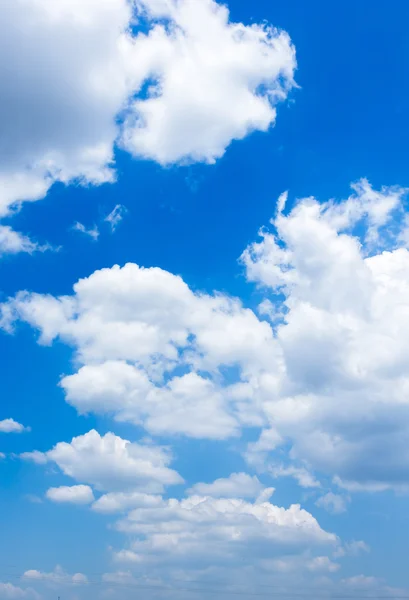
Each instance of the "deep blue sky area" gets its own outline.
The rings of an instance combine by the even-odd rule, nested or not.
[[[288,189],[290,209],[296,199],[313,196],[322,202],[331,198],[342,199],[350,195],[350,184],[364,177],[377,189],[394,184],[409,188],[409,158],[407,149],[409,126],[409,2],[402,0],[378,1],[268,0],[230,0],[230,20],[248,24],[266,21],[288,32],[296,48],[298,68],[295,76],[298,86],[278,108],[276,125],[266,133],[256,132],[241,140],[233,141],[217,164],[162,167],[152,161],[136,159],[116,149],[117,182],[95,186],[55,184],[43,200],[25,203],[19,212],[3,221],[42,244],[49,243],[57,250],[34,254],[5,255],[0,262],[1,302],[21,290],[54,295],[69,295],[75,282],[99,269],[133,262],[145,267],[156,266],[182,276],[192,289],[211,293],[216,290],[241,299],[244,305],[254,309],[262,296],[255,285],[247,283],[239,256],[274,215],[278,196]],[[73,351],[59,340],[51,347],[36,344],[37,333],[26,325],[18,324],[14,335],[0,334],[1,376],[1,419],[10,417],[31,427],[30,434],[2,436],[0,450],[12,457],[0,465],[0,581],[6,580],[2,574],[34,568],[50,572],[58,562],[69,572],[99,573],[110,569],[108,545],[121,547],[121,535],[109,526],[109,519],[83,508],[27,500],[27,495],[42,497],[48,486],[70,485],[54,466],[43,467],[19,461],[16,454],[35,449],[46,451],[59,441],[68,441],[94,427],[102,434],[112,429],[124,438],[136,440],[144,437],[144,430],[95,416],[80,416],[65,401],[59,378],[74,371]],[[315,505],[316,496],[310,496],[287,477],[275,485],[274,503],[282,507],[299,502],[316,517],[322,528],[349,540],[365,540],[372,552],[344,559],[342,578],[363,573],[385,579],[391,586],[409,586],[405,564],[409,549],[408,495],[355,493],[346,513],[334,517]],[[247,470],[241,454],[247,441],[256,439],[256,432],[249,430],[241,438],[221,442],[164,438],[163,443],[172,443],[174,466],[190,485]],[[126,215],[113,235],[103,219],[118,203],[126,207]],[[101,234],[97,242],[71,228],[77,220],[89,228],[98,223]],[[175,485],[174,495],[181,498],[183,490]],[[264,474],[259,477],[267,485],[272,485]]]

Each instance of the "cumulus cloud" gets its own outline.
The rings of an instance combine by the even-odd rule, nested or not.
[[[332,561],[326,556],[318,556],[308,561],[307,566],[308,570],[315,572],[334,572],[339,571],[340,565]]]
[[[182,160],[212,162],[222,155],[232,140],[242,138],[254,130],[266,131],[276,120],[276,104],[285,98],[292,85],[295,66],[294,50],[287,34],[266,25],[246,25],[230,22],[227,8],[211,0],[171,0],[160,5],[153,0],[130,2],[126,0],[36,1],[18,0],[0,5],[0,77],[2,92],[0,124],[3,142],[0,152],[0,217],[12,214],[23,202],[42,199],[55,181],[97,185],[115,180],[114,153],[118,146],[139,157],[150,158],[164,165]],[[35,244],[28,239],[7,229],[0,230],[0,241],[4,238],[3,251],[33,251]],[[146,24],[144,31],[137,29],[140,16]]]
[[[39,465],[43,465],[47,463],[48,459],[46,453],[41,452],[36,450],[32,451],[26,452],[20,454],[19,457],[23,460],[29,461]]]
[[[365,180],[354,186],[354,193],[346,201],[321,203],[312,198],[300,201],[287,216],[279,212],[273,223],[273,232],[261,231],[262,240],[251,245],[242,256],[248,278],[275,294],[283,294],[282,304],[286,314],[275,330],[287,369],[280,396],[268,404],[269,417],[282,437],[287,436],[293,441],[292,456],[306,460],[316,469],[329,474],[337,474],[341,480],[368,489],[399,487],[407,482],[409,475],[409,459],[403,443],[409,424],[409,415],[404,398],[406,394],[406,312],[404,307],[409,252],[399,246],[399,230],[405,189],[387,188],[375,192]],[[374,458],[382,455],[381,462]]]
[[[273,465],[269,468],[269,472],[276,478],[283,477],[291,477],[295,479],[301,487],[306,488],[316,488],[322,487],[320,483],[306,468],[302,467],[297,467],[293,465],[288,466],[280,465]]]
[[[162,497],[159,495],[147,494],[143,492],[113,492],[102,495],[92,504],[92,509],[98,512],[109,514],[110,513],[123,512],[140,507],[152,507],[160,505],[162,502]]]
[[[16,320],[26,321],[40,332],[40,343],[50,343],[57,338],[73,346],[79,371],[60,380],[68,401],[82,413],[93,412],[113,415],[115,419],[141,425],[153,435],[181,434],[195,438],[224,439],[239,435],[244,427],[258,427],[261,431],[259,439],[249,445],[245,453],[249,465],[277,476],[294,476],[302,486],[319,487],[314,474],[331,477],[336,485],[350,491],[380,491],[391,488],[409,489],[409,459],[406,440],[409,429],[409,411],[406,400],[408,388],[409,324],[406,307],[409,284],[409,251],[400,245],[405,190],[394,187],[375,190],[364,180],[353,186],[353,193],[345,200],[320,203],[313,198],[301,200],[287,213],[284,195],[270,229],[260,231],[261,239],[248,247],[241,258],[249,281],[256,282],[279,316],[270,323],[260,319],[239,301],[224,294],[194,293],[181,278],[158,268],[144,269],[133,264],[101,270],[76,283],[73,295],[58,297],[22,292],[2,305],[2,326],[11,331]],[[283,466],[272,460],[272,452],[281,447],[290,449]]]
[[[246,389],[236,385],[226,390],[217,374],[221,367],[240,366],[244,373],[256,373],[278,364],[278,353],[270,326],[258,320],[253,312],[243,307],[239,301],[220,295],[209,295],[192,292],[182,279],[158,268],[144,269],[128,263],[124,268],[115,267],[98,271],[75,285],[73,296],[56,298],[34,294],[19,293],[16,300],[2,306],[3,326],[9,328],[16,317],[26,320],[41,331],[40,342],[49,343],[58,336],[76,348],[78,361],[84,365],[75,374],[64,377],[61,382],[68,401],[82,413],[92,412],[113,414],[117,420],[142,424],[153,434],[177,433],[199,438],[224,439],[238,434],[242,422],[258,426],[263,422],[259,410],[250,400]],[[175,369],[182,366],[185,374],[176,374]]]
[[[257,497],[264,491],[264,487],[256,476],[251,476],[245,473],[232,473],[229,477],[217,479],[211,483],[196,483],[188,492],[193,495],[208,496],[218,498],[222,497],[227,498],[253,498]],[[270,487],[270,494],[274,493]]]
[[[31,254],[36,251],[44,251],[51,248],[47,245],[40,245],[34,242],[24,235],[14,230],[8,225],[0,225],[0,256],[7,254],[16,254],[20,252],[25,252]]]
[[[211,162],[220,157],[233,139],[241,139],[254,130],[266,131],[274,122],[276,117],[275,103],[284,98],[293,84],[295,57],[288,35],[270,27],[229,22],[229,9],[210,0],[190,0],[163,2],[158,10],[158,4],[149,0],[140,2],[148,16],[165,19],[170,23],[170,33],[158,26],[151,31],[146,41],[152,43],[156,53],[152,74],[154,83],[147,99],[136,99],[131,105],[131,113],[127,116],[122,142],[132,153],[154,159],[163,165],[183,159]]]
[[[0,582],[0,598],[8,600],[17,600],[23,598],[27,598],[37,600],[41,598],[38,593],[34,590],[30,588],[23,588],[15,585],[11,583],[6,583]]]
[[[54,487],[48,489],[45,496],[50,500],[57,503],[88,504],[94,502],[94,496],[91,488],[86,485],[76,485],[74,486],[61,486],[56,488]]]
[[[82,573],[68,574],[61,566],[57,565],[52,572],[44,572],[37,570],[28,570],[23,573],[23,578],[35,582],[46,582],[59,585],[64,584],[86,584],[88,581],[87,577]]]
[[[13,418],[8,418],[1,421],[0,422],[0,433],[21,433],[25,431],[29,431],[31,429],[28,427],[26,427],[12,419]]]
[[[133,489],[140,488],[144,491],[161,492],[165,485],[182,484],[183,480],[177,472],[168,467],[172,457],[164,448],[152,445],[143,445],[130,442],[110,432],[101,437],[97,431],[92,430],[86,434],[72,438],[71,443],[59,442],[52,449],[45,453],[25,453],[20,456],[24,459],[31,460],[40,464],[50,461],[56,463],[64,474],[80,482],[94,486],[97,490]],[[91,490],[85,485],[69,488],[65,487],[53,489],[51,499],[61,501],[85,496],[87,500],[92,501]]]
[[[125,519],[120,520],[116,525],[119,530],[139,537],[130,546],[116,556],[117,560],[137,562],[174,561],[183,557],[200,558],[201,565],[236,562],[240,555],[246,555],[247,559],[257,561],[267,553],[282,552],[284,548],[300,551],[304,546],[310,548],[335,545],[337,541],[336,536],[321,529],[314,517],[298,505],[293,505],[286,509],[272,505],[268,502],[254,504],[238,498],[216,498],[196,496],[190,496],[182,500],[171,499],[162,501],[161,505],[154,507],[142,507],[131,511]]]

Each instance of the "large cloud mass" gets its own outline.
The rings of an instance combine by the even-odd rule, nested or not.
[[[386,188],[377,193],[364,180],[355,186],[354,194],[345,201],[319,204],[313,197],[299,202],[287,215],[283,212],[285,197],[281,198],[272,231],[262,230],[262,240],[251,245],[242,256],[249,280],[257,282],[265,292],[262,312],[269,302],[270,324],[242,306],[239,301],[220,294],[212,295],[192,292],[182,279],[158,268],[144,269],[132,264],[99,271],[75,284],[73,296],[55,297],[22,292],[2,306],[3,326],[10,329],[14,320],[22,319],[40,331],[42,344],[60,338],[75,348],[79,370],[61,380],[68,401],[81,412],[111,413],[116,419],[142,425],[153,435],[183,434],[190,437],[223,439],[239,435],[243,426],[261,427],[260,440],[249,445],[246,456],[250,463],[260,468],[271,462],[270,471],[274,476],[293,475],[304,487],[319,486],[307,469],[318,471],[351,490],[377,490],[406,487],[409,479],[409,456],[406,443],[409,427],[409,414],[407,405],[409,340],[409,253],[405,247],[406,223],[401,217],[404,189]],[[276,462],[273,449],[290,442],[289,461],[295,462],[291,467]]]
[[[276,118],[275,104],[284,98],[293,84],[294,52],[287,34],[269,27],[229,22],[229,11],[212,0],[189,0],[164,2],[123,0],[17,0],[0,4],[0,79],[2,91],[0,109],[0,218],[9,215],[24,201],[41,199],[55,181],[98,184],[114,180],[114,150],[118,145],[135,155],[167,164],[183,160],[211,162],[222,155],[232,140],[243,138],[253,130],[267,130]],[[0,252],[33,251],[38,246],[3,225],[0,230]],[[138,18],[148,25],[145,33],[138,26]]]

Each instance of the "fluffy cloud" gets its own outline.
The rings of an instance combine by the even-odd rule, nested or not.
[[[306,469],[302,467],[278,465],[279,466],[270,466],[269,471],[275,478],[284,477],[291,477],[295,479],[301,487],[306,488],[312,488],[321,487],[320,482]]]
[[[275,328],[286,369],[279,396],[273,393],[264,405],[271,421],[281,437],[292,441],[291,457],[306,460],[316,470],[339,477],[338,482],[371,490],[405,486],[409,478],[409,457],[405,442],[409,427],[409,412],[406,400],[407,378],[407,330],[409,326],[406,303],[409,286],[409,251],[399,246],[404,190],[397,188],[372,189],[365,180],[354,186],[354,193],[346,201],[319,203],[313,198],[302,200],[286,216],[280,210],[273,222],[274,232],[261,231],[262,240],[249,246],[242,258],[249,279],[263,286],[285,314]],[[279,208],[284,209],[284,197]]]
[[[340,569],[340,565],[332,561],[326,556],[317,556],[308,562],[307,565],[308,570],[315,572],[335,572]]]
[[[338,486],[351,491],[376,491],[409,488],[409,455],[405,444],[409,428],[408,390],[409,322],[406,303],[409,292],[409,251],[401,246],[402,232],[406,225],[402,215],[405,190],[393,187],[375,191],[365,180],[354,185],[354,193],[344,201],[320,203],[313,198],[300,200],[289,213],[285,211],[285,194],[280,198],[271,231],[261,230],[261,240],[249,246],[241,257],[249,280],[257,283],[275,310],[270,323],[260,319],[237,300],[221,294],[210,295],[191,291],[181,278],[157,268],[144,269],[133,264],[97,271],[76,284],[72,296],[56,297],[23,292],[2,305],[2,327],[12,330],[14,320],[24,320],[40,331],[40,343],[51,343],[56,337],[74,347],[79,371],[60,380],[68,401],[81,412],[109,413],[119,420],[144,426],[153,435],[181,434],[198,438],[224,439],[238,435],[244,427],[260,427],[260,438],[249,445],[245,457],[253,467],[269,470],[275,476],[294,476],[302,487],[319,487],[315,473],[332,478]],[[280,447],[290,448],[284,467],[279,465],[271,454]]]
[[[158,268],[144,269],[134,264],[128,264],[121,268],[104,269],[75,284],[73,296],[56,298],[34,294],[20,293],[16,299],[2,307],[3,327],[11,327],[13,319],[20,317],[41,331],[41,343],[49,343],[57,336],[76,348],[78,362],[85,364],[77,373],[63,378],[61,384],[66,392],[67,401],[83,413],[92,412],[113,414],[116,419],[144,425],[153,434],[179,433],[198,438],[222,439],[238,434],[241,423],[260,425],[263,421],[257,406],[248,399],[247,390],[235,385],[226,389],[219,369],[238,365],[245,375],[280,366],[278,352],[270,325],[258,320],[253,312],[243,308],[239,301],[220,295],[213,296],[192,292],[182,279]]]
[[[163,165],[184,159],[213,162],[222,155],[232,139],[242,139],[252,130],[266,131],[276,120],[275,104],[284,98],[293,84],[295,59],[288,35],[265,26],[248,26],[230,22],[227,8],[210,0],[190,0],[162,2],[159,9],[157,1],[141,0],[148,17],[166,19],[170,25],[170,32],[157,25],[150,33],[145,43],[151,43],[155,58],[152,67],[153,87],[147,99],[137,99],[131,105],[131,112],[126,119],[122,142],[132,153],[156,160]]]
[[[192,559],[200,559],[202,566],[214,564],[235,562],[244,553],[248,559],[257,561],[268,553],[281,552],[285,548],[299,551],[303,547],[312,548],[335,544],[337,540],[336,536],[322,530],[311,514],[302,509],[297,505],[293,505],[287,509],[275,506],[268,502],[250,503],[238,498],[216,498],[196,496],[190,496],[182,500],[171,499],[162,501],[161,505],[154,507],[140,507],[130,512],[126,518],[119,521],[116,527],[121,531],[138,536],[137,540],[131,543],[130,547],[116,556],[117,560],[136,562],[177,561],[182,557]]]
[[[92,485],[99,490],[132,489],[141,488],[145,491],[161,492],[164,486],[184,482],[179,474],[167,466],[171,460],[170,454],[163,448],[152,445],[143,445],[129,442],[111,433],[101,436],[94,429],[86,434],[73,438],[72,443],[59,442],[49,451],[42,454],[43,460],[39,460],[39,452],[21,454],[21,458],[28,460],[32,459],[38,463],[50,461],[55,462],[64,474],[86,484]],[[53,494],[54,498],[63,496],[68,497],[70,488],[59,488],[59,492],[54,490]],[[74,495],[79,491],[84,492],[84,486],[75,486]],[[88,498],[92,499],[87,491]]]
[[[109,514],[110,513],[123,512],[140,507],[152,507],[161,505],[162,501],[162,497],[158,495],[147,494],[143,492],[112,492],[103,495],[92,505],[92,509],[98,512]]]
[[[16,586],[11,583],[4,583],[0,582],[0,598],[8,600],[17,600],[23,598],[30,598],[35,600],[39,600],[40,596],[31,588],[23,588]]]
[[[31,429],[27,427],[25,427],[11,418],[9,418],[1,421],[0,422],[0,432],[3,433],[21,433],[25,431],[29,431]]]
[[[27,237],[15,231],[9,225],[0,225],[0,257],[4,254],[15,254],[21,252],[25,252],[30,254],[36,251],[43,251],[50,248],[46,245],[41,246],[31,240]]]
[[[108,361],[99,365],[88,365],[81,368],[77,374],[65,377],[61,383],[66,392],[67,401],[77,407],[80,412],[114,412],[119,421],[130,421],[136,424],[143,423],[152,434],[180,433],[199,438],[224,438],[235,434],[237,430],[237,420],[229,414],[227,404],[221,392],[213,382],[194,373],[189,373],[180,377],[175,377],[162,387],[154,385],[149,380],[146,373],[140,369],[123,361]]]
[[[0,5],[0,77],[2,92],[0,124],[3,142],[0,152],[0,217],[11,215],[23,202],[41,199],[55,181],[98,184],[115,180],[114,152],[117,145],[137,156],[150,158],[164,164],[185,160],[211,162],[222,155],[232,140],[242,138],[254,130],[266,131],[276,118],[275,105],[285,97],[292,86],[295,64],[294,51],[287,34],[265,25],[246,26],[230,22],[228,10],[211,0],[172,0],[158,4],[153,0],[128,1],[124,0],[63,0],[57,3],[46,0],[18,0]],[[0,232],[0,246],[3,252],[32,251],[36,244],[4,227]],[[138,31],[137,20],[140,16],[146,24],[146,31]]]
[[[264,491],[264,487],[256,476],[251,476],[245,473],[233,473],[227,478],[220,478],[211,483],[196,483],[188,492],[193,495],[208,496],[218,498],[222,497],[227,498],[254,498],[258,496]],[[270,495],[274,492],[273,488],[269,488]]]
[[[57,503],[87,504],[93,502],[94,498],[92,490],[89,486],[83,485],[77,485],[73,486],[61,486],[57,488],[49,488],[46,493],[46,497],[50,500]]]
[[[43,572],[36,570],[27,570],[23,575],[24,579],[33,581],[34,582],[46,582],[59,585],[64,584],[86,584],[88,581],[87,577],[81,573],[76,573],[72,575],[68,574],[58,564],[52,572]]]

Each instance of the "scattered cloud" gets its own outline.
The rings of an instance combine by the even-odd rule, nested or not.
[[[34,452],[21,454],[21,458],[41,464],[54,461],[64,474],[84,484],[92,485],[98,490],[133,489],[140,488],[144,491],[162,492],[164,486],[182,483],[183,480],[178,473],[168,467],[172,457],[165,448],[152,445],[143,445],[136,443],[132,443],[109,432],[101,437],[97,431],[92,430],[87,433],[73,438],[71,443],[59,442],[49,451],[45,453]],[[51,494],[54,501],[77,497],[85,497],[92,502],[90,491],[87,485],[81,486],[54,488]]]
[[[117,204],[111,212],[104,219],[110,226],[113,233],[123,219],[127,211],[126,207],[122,205]]]
[[[301,487],[306,488],[317,488],[322,487],[320,483],[308,470],[303,467],[297,467],[292,465],[288,466],[280,465],[273,465],[269,467],[269,471],[273,477],[277,478],[284,477],[291,477],[295,479]]]
[[[318,506],[325,509],[328,512],[332,514],[339,514],[343,513],[347,511],[347,507],[350,500],[349,496],[344,496],[331,492],[329,492],[319,498],[315,503]]]
[[[46,245],[40,245],[34,242],[24,235],[14,230],[9,225],[0,225],[0,256],[8,254],[15,254],[21,252],[25,252],[31,254],[36,251],[42,252],[50,249],[50,246]]]
[[[99,236],[99,230],[97,226],[96,225],[92,228],[87,229],[82,223],[78,222],[76,222],[73,227],[73,230],[80,232],[88,236],[94,240],[96,242]]]
[[[256,476],[251,476],[245,473],[233,473],[227,478],[220,478],[211,483],[197,483],[188,491],[191,495],[208,496],[219,498],[253,498],[257,497],[264,491],[264,487]]]
[[[57,565],[52,572],[44,572],[36,570],[28,570],[24,572],[23,577],[26,580],[30,580],[33,582],[44,582],[61,585],[64,584],[76,584],[81,585],[89,583],[87,577],[81,573],[76,573],[72,575],[69,574],[64,571],[61,566]]]
[[[34,450],[35,451],[25,452],[20,454],[19,457],[23,460],[33,462],[36,464],[41,465],[47,464],[48,460],[46,453]]]
[[[30,428],[24,426],[13,419],[12,418],[8,418],[1,421],[0,422],[0,433],[21,433],[23,432],[30,431]]]
[[[0,582],[0,598],[8,600],[17,600],[23,598],[27,598],[36,600],[40,600],[41,596],[34,590],[30,588],[23,588],[15,585],[11,583],[4,583]]]
[[[94,500],[94,496],[91,488],[86,485],[76,485],[74,486],[61,486],[56,488],[54,487],[48,489],[46,493],[46,497],[53,502],[60,503],[83,504],[91,504]]]
[[[108,414],[121,421],[144,427],[152,435],[181,435],[202,439],[226,439],[239,436],[242,429],[258,427],[261,436],[243,452],[249,465],[277,476],[293,476],[302,487],[320,487],[315,475],[332,478],[336,485],[351,492],[408,489],[409,461],[405,440],[409,431],[409,411],[405,400],[408,388],[409,325],[405,305],[409,287],[409,251],[399,246],[400,220],[406,190],[394,187],[376,191],[364,180],[353,186],[353,194],[344,201],[319,203],[313,198],[301,200],[286,214],[279,211],[271,224],[273,231],[262,230],[261,239],[248,247],[241,258],[249,280],[257,283],[265,296],[284,317],[273,325],[259,318],[239,301],[224,294],[208,294],[192,291],[181,278],[159,268],[144,269],[133,263],[100,270],[75,284],[73,295],[60,297],[22,292],[1,305],[1,324],[10,332],[17,320],[25,321],[40,332],[39,343],[48,344],[57,338],[73,347],[78,371],[60,380],[68,402],[81,413]],[[285,449],[282,466],[272,459],[272,450]]]
[[[295,52],[288,35],[268,25],[246,25],[230,22],[228,8],[211,0],[171,0],[160,5],[152,0],[95,2],[91,0],[57,2],[17,0],[10,5],[0,5],[0,57],[0,76],[3,89],[0,124],[3,141],[0,157],[0,217],[10,216],[26,201],[35,201],[44,197],[54,182],[98,185],[116,180],[114,153],[118,146],[137,157],[150,158],[164,165],[182,161],[213,163],[233,140],[243,138],[254,130],[265,131],[276,121],[276,104],[285,99],[294,84]],[[0,247],[4,252],[33,251],[37,244],[6,226],[0,226]],[[146,30],[138,31],[135,24],[139,18],[146,22]]]
[[[92,509],[98,512],[109,514],[109,513],[124,512],[135,508],[144,507],[154,507],[162,504],[162,497],[159,495],[154,495],[141,492],[136,492],[112,492],[101,496],[92,504]]]

